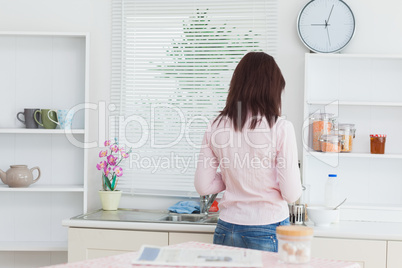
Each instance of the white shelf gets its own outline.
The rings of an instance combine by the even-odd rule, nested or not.
[[[303,130],[303,182],[310,185],[310,201],[315,204],[323,204],[325,200],[325,178],[331,173],[338,174],[342,180],[340,194],[349,200],[342,207],[340,220],[366,221],[402,222],[402,200],[399,195],[402,184],[400,168],[402,164],[402,140],[398,138],[402,128],[400,123],[402,103],[402,82],[400,74],[402,70],[402,55],[333,54],[327,55],[306,54],[305,75],[304,118],[309,118],[312,113],[333,113],[338,122],[354,123],[358,134],[353,142],[353,151],[349,153],[326,153],[313,151],[310,147],[312,127],[310,121],[306,119]],[[388,137],[385,154],[370,154],[370,133],[386,133]]]
[[[14,188],[12,188],[6,185],[0,185],[0,192],[84,192],[84,188],[83,185],[37,185],[33,184],[28,187]]]
[[[68,246],[67,241],[51,242],[46,242],[18,241],[1,241],[0,244],[0,251],[66,251],[68,250]]]
[[[0,157],[1,169],[6,170],[12,164],[25,164],[30,168],[39,166],[43,175],[39,181],[25,188],[11,188],[0,181],[0,209],[2,213],[0,221],[0,267],[5,255],[6,267],[18,267],[25,262],[13,257],[19,251],[21,256],[35,256],[30,265],[35,267],[46,262],[50,252],[58,252],[55,261],[64,260],[68,250],[68,232],[61,224],[61,220],[87,211],[87,177],[88,151],[82,146],[89,140],[86,135],[89,124],[88,111],[83,104],[89,102],[89,33],[75,32],[10,32],[0,31],[2,61],[0,63],[0,71],[5,74],[0,83],[1,88],[8,88],[2,91],[3,102],[0,123]],[[37,107],[76,110],[70,129],[28,129],[16,120],[16,114],[27,108]]]
[[[60,129],[37,129],[17,128],[0,128],[0,134],[71,134],[84,134],[86,130],[82,129],[74,129],[70,130]]]
[[[375,106],[394,107],[402,107],[402,102],[380,102],[360,101],[332,101],[326,100],[328,101],[322,100],[314,101],[308,100],[307,103],[309,105],[332,105],[351,106]]]
[[[397,60],[402,59],[402,55],[398,54],[349,54],[335,53],[331,54],[325,53],[310,53],[307,55],[311,58],[326,58],[324,59],[331,58],[338,58],[357,59],[361,58],[364,59],[380,59]]]
[[[385,159],[402,159],[402,154],[381,154],[361,153],[352,153],[354,152],[348,153],[327,153],[312,151],[308,152],[306,152],[306,156],[311,156],[319,158],[327,157],[330,158],[334,157],[345,158],[366,158]]]
[[[85,32],[35,32],[27,31],[23,32],[13,31],[0,31],[0,35],[3,35],[8,36],[6,35],[15,36],[56,36],[75,37],[88,37],[89,34]]]
[[[397,211],[402,212],[402,206],[398,205],[391,205],[393,204],[387,205],[383,205],[369,204],[371,205],[365,204],[346,204],[342,205],[342,209],[348,209],[353,210],[351,209],[366,210],[378,210]]]

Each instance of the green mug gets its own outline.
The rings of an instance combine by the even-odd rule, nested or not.
[[[54,111],[50,109],[42,109],[35,111],[34,116],[35,121],[41,126],[45,128],[46,129],[55,129],[57,126],[57,113]],[[38,117],[37,119],[37,114],[40,114],[40,116],[42,123],[40,123]]]

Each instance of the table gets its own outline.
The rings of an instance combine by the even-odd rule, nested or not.
[[[137,268],[141,267],[154,268],[161,267],[166,268],[175,266],[160,266],[132,265],[130,262],[138,256],[138,252],[132,252],[128,253],[101,258],[78,262],[58,265],[47,267],[60,268],[131,268],[135,267]],[[270,268],[360,268],[360,265],[356,263],[315,258],[311,258],[310,264],[301,264],[295,265],[285,264],[279,261],[279,257],[277,253],[269,252],[263,252],[262,255],[263,267]],[[170,246],[168,247],[182,248],[186,248],[215,249],[219,248],[224,249],[238,250],[241,248],[230,247],[198,242],[189,242]]]

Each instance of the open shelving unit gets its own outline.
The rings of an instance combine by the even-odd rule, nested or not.
[[[320,100],[322,101],[308,101],[307,104],[310,105],[328,105],[335,104],[343,106],[375,106],[402,107],[402,102],[374,102],[350,101],[335,101],[332,103],[330,103],[327,101]]]
[[[84,186],[82,185],[37,185],[33,184],[28,187],[15,188],[11,188],[5,185],[0,185],[0,192],[84,192]]]
[[[329,173],[336,173],[341,180],[342,195],[349,200],[341,208],[341,220],[402,222],[402,156],[402,126],[401,122],[402,114],[402,55],[324,54],[306,54],[305,69],[305,87],[303,137],[303,183],[310,185],[310,204],[324,204],[325,181]],[[314,151],[309,144],[310,130],[310,115],[318,112],[335,114],[336,123],[351,123],[356,125],[356,137],[353,141],[353,150],[349,153],[326,153]],[[381,155],[370,153],[370,134],[387,134],[385,154]]]
[[[23,241],[13,242],[15,241],[11,242],[0,242],[0,251],[20,251],[27,252],[32,251],[36,252],[41,251],[67,251],[68,247],[67,242],[41,242]]]
[[[77,111],[74,116],[71,129],[27,129],[15,116],[25,108],[52,109],[71,109],[88,101],[89,41],[89,33],[48,32],[0,32],[0,86],[2,90],[2,108],[2,115],[0,119],[0,169],[7,171],[10,165],[23,164],[31,168],[38,165],[41,170],[41,178],[35,183],[25,188],[11,188],[0,181],[0,214],[5,216],[0,217],[0,265],[2,258],[9,259],[13,252],[42,252],[38,257],[50,258],[52,252],[59,252],[57,256],[67,261],[67,229],[62,226],[62,220],[86,212],[87,208],[87,177],[86,150],[72,143],[71,138],[81,143],[87,142],[88,115],[85,109]],[[18,266],[18,259],[15,259],[15,266]],[[34,177],[38,174],[34,170]]]
[[[59,129],[34,129],[18,128],[14,128],[6,129],[8,128],[3,128],[1,129],[0,130],[0,134],[60,134],[64,135],[69,134],[85,134],[85,130],[83,129],[73,129],[69,130]]]
[[[306,156],[308,157],[313,156],[311,157],[322,158],[368,158],[377,159],[375,158],[382,159],[402,159],[402,154],[373,154],[375,155],[368,153],[348,153],[330,154],[321,152],[311,151]]]

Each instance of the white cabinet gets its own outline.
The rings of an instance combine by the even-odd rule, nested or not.
[[[401,122],[402,114],[402,56],[385,55],[321,54],[306,54],[305,73],[305,89],[303,139],[303,175],[304,183],[310,185],[310,204],[324,204],[325,181],[329,173],[336,173],[342,181],[341,194],[349,199],[341,208],[341,220],[354,220],[402,222],[402,175],[401,171],[402,161],[402,126]],[[334,114],[338,123],[354,123],[356,128],[356,136],[353,142],[353,150],[349,153],[323,153],[312,150],[309,145],[310,124],[309,116],[317,112]],[[385,154],[381,155],[370,154],[370,134],[387,134],[385,149]]]
[[[350,261],[359,263],[362,268],[392,268],[386,266],[387,250],[387,241],[361,240],[327,238],[314,238],[312,242],[312,247],[311,251],[313,257],[325,258],[330,259],[337,260]]]
[[[120,254],[132,251],[138,251],[144,243],[145,244],[159,246],[168,246],[168,232],[139,231],[125,230],[88,229],[84,228],[69,228],[69,237],[68,262],[72,262]]]
[[[206,243],[213,243],[213,238],[214,234],[212,233],[194,233],[174,232],[169,232],[169,245],[177,244],[182,243],[193,241],[201,242]]]
[[[192,241],[207,243],[213,243],[213,233],[180,232],[164,231],[148,231],[126,230],[105,229],[87,228],[77,228],[69,227],[68,262],[72,262],[107,256],[125,253],[131,251],[138,251],[144,244],[148,245],[163,246],[172,245]]]
[[[387,244],[387,268],[400,268],[402,263],[402,241],[388,241]]]
[[[86,164],[85,150],[76,145],[86,141],[87,112],[81,108],[88,99],[88,78],[89,36],[85,33],[54,33],[0,32],[0,87],[2,103],[0,122],[0,168],[4,171],[8,170],[10,165],[23,164],[29,167],[39,166],[41,170],[41,179],[27,188],[10,188],[0,182],[0,265],[1,268],[5,259],[14,258],[16,267],[23,258],[15,257],[31,250],[31,255],[37,253],[36,258],[32,258],[31,266],[49,265],[54,263],[45,260],[67,261],[67,231],[61,224],[61,220],[86,212]],[[68,135],[62,129],[27,129],[15,116],[26,108],[53,109],[77,109],[72,124],[72,133]]]

